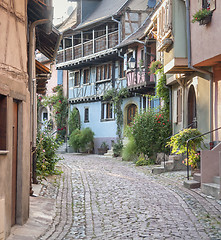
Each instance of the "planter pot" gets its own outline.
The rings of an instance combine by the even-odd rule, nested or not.
[[[199,25],[205,25],[211,22],[212,17],[212,13],[211,15],[209,15],[203,19],[201,21],[200,19]]]

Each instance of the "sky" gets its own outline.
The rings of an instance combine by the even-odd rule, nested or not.
[[[74,9],[76,5],[77,4],[73,2],[69,2],[66,0],[53,0],[54,12],[54,19],[53,21],[54,25],[58,24],[65,20],[69,15],[73,9]]]

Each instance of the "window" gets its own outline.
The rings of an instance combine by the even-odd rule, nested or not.
[[[104,102],[106,103],[102,103],[101,108],[101,120],[112,120],[113,118],[113,104],[110,102]]]
[[[43,120],[48,120],[48,113],[47,112],[43,112]]]
[[[84,122],[89,122],[89,108],[85,108],[84,115]]]
[[[125,76],[124,65],[124,61],[120,61],[119,64],[120,71],[119,72],[119,78],[124,78]]]
[[[106,64],[101,66],[100,66],[96,68],[96,81],[111,79],[112,75],[112,64]]]
[[[57,83],[58,85],[62,85],[63,83],[63,70],[57,70]]]
[[[182,121],[182,89],[179,89],[177,92],[177,121],[178,123]]]
[[[205,9],[211,10],[211,11],[215,10],[216,6],[216,0],[201,0],[202,2],[200,7],[201,7]]]
[[[74,86],[79,86],[80,84],[80,72],[78,71],[79,72],[75,72],[74,77]]]
[[[7,123],[6,125],[7,121],[7,97],[3,95],[0,94],[0,114],[1,118],[0,125],[0,150],[6,150],[6,135]]]
[[[90,82],[90,70],[89,69],[85,69],[84,72],[84,79],[83,83],[86,84]]]
[[[141,52],[141,60],[144,61],[144,49],[142,49]]]
[[[143,97],[143,109],[146,109],[147,107],[147,101],[146,97]]]

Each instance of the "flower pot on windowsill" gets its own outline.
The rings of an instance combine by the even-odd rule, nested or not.
[[[205,19],[200,20],[199,25],[206,25],[211,22],[212,16],[212,14],[209,15],[204,18]]]

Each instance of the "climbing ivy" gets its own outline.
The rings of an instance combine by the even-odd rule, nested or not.
[[[166,86],[166,75],[164,73],[163,64],[162,67],[157,69],[154,74],[159,74],[160,76],[157,82],[156,89],[157,97],[161,98],[164,102],[164,104],[161,110],[162,111],[167,115],[169,116],[169,90]]]
[[[121,141],[122,137],[122,133],[123,119],[123,112],[121,106],[123,102],[123,98],[124,98],[128,97],[129,93],[127,89],[128,88],[123,88],[119,90],[115,89],[112,89],[106,92],[106,93],[103,97],[104,100],[109,100],[113,101],[114,107],[114,113],[116,114],[117,132],[118,137]]]
[[[57,135],[58,139],[63,140],[64,140],[66,133],[66,129],[68,110],[68,101],[66,97],[64,97],[62,84],[57,86],[53,88],[54,95],[48,97],[44,97],[42,104],[45,106],[51,106],[53,110],[53,117],[54,117],[57,128]]]

